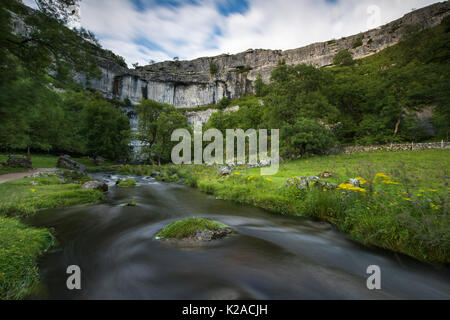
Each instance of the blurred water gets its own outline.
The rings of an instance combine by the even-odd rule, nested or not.
[[[368,249],[349,240],[347,236],[336,231],[328,225],[304,218],[280,216],[255,208],[217,200],[196,190],[180,185],[159,183],[150,178],[137,178],[138,187],[127,189],[114,187],[117,177],[99,174],[95,177],[108,180],[111,186],[106,203],[94,206],[81,206],[68,209],[46,210],[30,218],[28,223],[38,226],[53,227],[61,246],[44,256],[40,264],[45,289],[32,298],[47,299],[400,299],[450,299],[450,275],[447,268],[438,270],[405,257],[379,250]],[[178,219],[192,216],[213,218],[231,226],[237,231],[236,235],[198,247],[171,247],[153,239],[154,235],[167,224]],[[82,291],[69,291],[66,287],[66,268],[70,265],[79,265],[82,271]],[[381,290],[369,291],[366,286],[366,270],[369,265],[381,266]],[[138,207],[125,207],[120,205],[135,198]]]

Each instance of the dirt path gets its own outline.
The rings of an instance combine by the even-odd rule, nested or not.
[[[35,169],[34,169],[22,172],[11,173],[0,175],[0,184],[10,181],[24,178],[27,176],[34,174],[45,173],[49,173],[54,172],[59,169],[53,168],[37,168]]]

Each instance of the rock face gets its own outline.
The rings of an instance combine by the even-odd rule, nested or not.
[[[6,161],[7,166],[13,167],[30,168],[32,167],[32,162],[28,159],[24,157],[14,156],[10,156],[7,162]]]
[[[64,156],[60,156],[57,163],[57,167],[59,168],[63,168],[76,171],[85,172],[86,172],[86,167],[82,164],[70,159],[70,157],[66,155],[62,155]]]
[[[98,181],[90,181],[85,183],[84,183],[81,188],[81,189],[86,190],[98,190],[104,192],[108,191],[108,186],[106,183]]]
[[[276,67],[279,62],[285,61],[287,65],[297,65],[303,63],[320,67],[332,65],[333,57],[341,50],[348,49],[356,60],[376,53],[397,43],[404,33],[407,25],[419,24],[425,27],[431,27],[439,24],[444,17],[449,14],[450,3],[447,1],[442,3],[437,3],[407,14],[402,18],[375,29],[360,34],[337,40],[312,44],[308,46],[286,51],[276,50],[250,49],[244,52],[233,55],[224,54],[216,57],[204,57],[189,61],[167,61],[131,70],[120,66],[108,59],[100,59],[100,64],[102,75],[100,79],[88,81],[81,75],[77,76],[78,81],[86,86],[102,92],[106,98],[122,100],[129,99],[132,104],[137,104],[143,98],[148,98],[161,102],[172,104],[177,108],[193,108],[204,105],[215,104],[225,97],[233,99],[249,93],[253,93],[253,82],[260,74],[265,82],[269,81],[272,70]],[[357,40],[363,41],[361,46],[353,48]]]

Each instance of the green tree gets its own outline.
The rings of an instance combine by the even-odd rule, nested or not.
[[[322,69],[318,69],[312,66],[300,65],[293,67],[285,65],[280,65],[272,72],[271,83],[268,90],[268,94],[264,97],[265,113],[265,119],[267,124],[273,128],[280,128],[286,123],[292,125],[301,117],[312,118],[319,118],[325,121],[330,121],[336,117],[337,109],[328,102],[328,98],[325,95],[325,90],[332,82],[332,76]]]
[[[354,64],[354,62],[353,58],[351,54],[348,50],[342,50],[338,52],[333,59],[333,64],[339,66],[350,66]]]
[[[120,111],[99,96],[93,95],[83,110],[83,114],[87,149],[88,154],[95,156],[102,156],[114,160],[128,157],[130,150],[129,142],[131,136],[129,118]]]
[[[171,143],[170,141],[172,132],[176,129],[188,128],[186,117],[171,105],[160,103],[156,101],[148,99],[144,99],[136,108],[139,116],[138,131],[138,135],[137,137],[144,145],[142,152],[146,154],[149,159],[155,158],[160,162],[170,161]]]
[[[255,95],[258,97],[262,97],[265,95],[266,91],[266,85],[263,80],[261,75],[259,74],[257,77],[257,78],[254,83],[254,85]]]
[[[326,152],[335,145],[336,141],[331,131],[313,119],[300,118],[292,125],[287,124],[282,128],[281,133],[280,152],[282,156],[295,156],[307,154],[322,154]]]

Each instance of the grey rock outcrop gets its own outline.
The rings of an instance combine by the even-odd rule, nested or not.
[[[57,163],[57,167],[59,168],[63,168],[76,171],[83,172],[83,173],[86,172],[86,167],[82,164],[73,160],[71,160],[69,156],[65,155],[61,156],[60,156]]]
[[[30,168],[32,167],[32,163],[28,158],[20,156],[10,156],[6,163],[7,166],[14,167],[26,168]]]
[[[143,98],[148,98],[165,103],[172,104],[177,108],[191,108],[218,103],[224,96],[233,99],[249,93],[253,93],[253,82],[260,74],[265,82],[269,81],[271,73],[280,61],[284,61],[288,65],[308,64],[323,67],[332,65],[334,56],[341,50],[348,49],[355,59],[367,57],[395,44],[400,40],[408,25],[418,24],[425,28],[437,25],[450,12],[450,2],[441,2],[409,13],[400,19],[391,22],[381,27],[359,34],[336,40],[312,44],[301,48],[283,51],[277,50],[250,49],[244,52],[232,55],[225,54],[214,57],[204,57],[189,61],[167,61],[133,69],[123,68],[113,61],[101,58],[99,63],[102,73],[101,79],[87,81],[82,75],[78,75],[78,81],[86,86],[101,91],[106,98],[122,100],[129,99],[132,104],[137,104]],[[362,45],[353,47],[361,39]]]
[[[223,176],[230,175],[232,171],[231,170],[228,166],[222,166],[224,167],[220,167],[217,171],[217,174]]]

